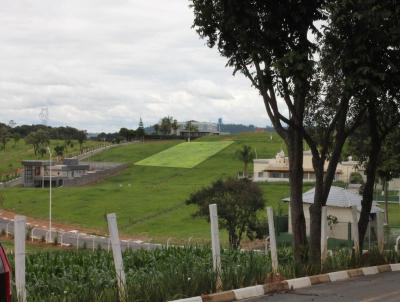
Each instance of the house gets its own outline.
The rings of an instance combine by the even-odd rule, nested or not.
[[[273,182],[280,181],[289,182],[289,160],[283,150],[276,154],[275,158],[269,159],[253,159],[253,167],[254,171],[253,180],[257,182],[264,181],[268,181]],[[350,173],[358,171],[357,166],[358,162],[352,161],[350,157],[349,160],[338,164],[333,181],[342,181],[347,183],[350,177]],[[303,180],[306,182],[311,182],[315,181],[315,173],[312,162],[312,156],[311,151],[303,151]],[[325,172],[329,163],[327,160],[324,166]]]
[[[75,178],[80,177],[88,173],[89,169],[90,168],[88,164],[79,164],[79,161],[76,159],[70,159],[66,158],[68,159],[64,159],[62,163],[56,163],[55,161],[41,160],[27,160],[21,161],[24,167],[23,180],[23,185],[26,187],[36,187],[49,186],[50,180],[50,169],[51,171],[52,186],[62,186],[66,180]]]
[[[289,161],[283,150],[282,150],[276,154],[275,158],[265,159],[253,159],[253,181],[258,182],[266,181],[273,182],[289,182]],[[334,181],[340,181],[345,183],[349,183],[351,174],[354,172],[360,173],[364,181],[366,181],[365,169],[360,162],[353,160],[351,156],[349,156],[346,161],[338,162],[334,178]],[[311,151],[303,151],[303,182],[315,182],[315,172],[312,163],[312,156]],[[389,190],[395,190],[400,191],[400,178],[394,178],[389,183]],[[329,163],[327,160],[324,166],[325,172]]]
[[[359,214],[360,213],[362,196],[358,194],[340,187],[332,186],[326,203],[328,219],[328,237],[333,238],[347,240],[350,234],[349,229],[349,225],[352,221],[352,206],[356,206]],[[314,203],[315,187],[302,195],[303,201],[303,207],[306,223],[306,230],[308,236],[310,233],[310,216],[309,211],[310,205]],[[385,212],[374,203],[371,209],[370,224],[372,228],[376,222],[376,213]],[[290,203],[289,205],[289,219],[288,230],[291,235],[292,229],[290,213]],[[282,201],[289,202],[291,198],[286,198]]]

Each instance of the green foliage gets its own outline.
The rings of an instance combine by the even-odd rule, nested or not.
[[[56,145],[54,148],[55,154],[57,157],[61,157],[64,156],[64,152],[65,146],[63,145]]]
[[[76,138],[79,144],[80,148],[80,152],[82,152],[83,144],[87,139],[87,135],[86,131],[78,131],[78,134],[77,132]]]
[[[196,132],[198,131],[198,127],[191,122],[193,121],[187,121],[185,125],[184,129],[191,132]]]
[[[129,301],[140,301],[144,302],[165,301],[215,292],[215,283],[216,277],[212,268],[212,257],[210,248],[189,247],[183,248],[171,248],[165,249],[159,249],[152,251],[125,251],[123,255]],[[80,250],[80,252],[72,251],[46,252],[27,255],[26,263],[27,285],[27,293],[29,301],[118,301],[118,295],[112,254],[104,251],[97,251],[93,252]],[[221,254],[223,289],[229,289],[263,283],[271,270],[270,258],[262,254],[252,253],[246,253],[230,250],[223,250]],[[10,255],[10,259],[13,264],[14,257]]]
[[[173,121],[174,123],[173,117],[169,116],[162,118],[160,124],[160,130],[163,135],[170,135],[171,133],[172,127]]]
[[[40,155],[42,156],[47,152],[42,150],[46,150],[46,147],[49,145],[50,141],[49,133],[44,130],[40,129],[35,132],[31,132],[28,136],[25,137],[25,143],[33,145],[35,155]]]
[[[118,301],[118,293],[112,254],[104,251],[51,251],[26,254],[26,283],[28,301],[40,302],[67,302],[78,301],[109,302]],[[215,292],[216,276],[213,271],[211,249],[207,247],[191,247],[181,248],[174,247],[152,250],[124,251],[123,258],[127,285],[126,290],[130,301],[146,302],[167,301],[206,294]],[[227,290],[267,283],[270,279],[272,270],[270,256],[259,252],[245,252],[223,249],[221,253],[222,271],[222,289]],[[333,251],[333,255],[327,258],[321,271],[313,271],[303,264],[301,268],[297,269],[293,261],[293,253],[291,248],[278,248],[279,270],[280,276],[287,279],[304,276],[296,273],[296,270],[308,272],[308,275],[342,270],[364,266],[372,266],[399,262],[399,256],[393,252],[385,252],[382,256],[378,251],[373,250],[359,258],[354,257],[351,250],[343,249]],[[9,255],[12,266],[14,266],[14,255]]]
[[[361,174],[357,172],[352,172],[350,175],[350,183],[353,184],[363,184],[364,182],[364,181]]]
[[[237,156],[239,160],[243,162],[244,166],[244,168],[243,172],[245,177],[249,176],[248,175],[248,165],[252,162],[255,157],[255,155],[250,145],[243,145],[243,147],[239,150],[237,152]]]
[[[257,215],[258,211],[264,208],[265,204],[261,191],[257,184],[247,179],[237,180],[232,178],[225,180],[219,180],[215,182],[209,187],[204,188],[191,195],[185,204],[194,204],[198,206],[198,210],[195,215],[207,217],[209,220],[209,205],[216,203],[218,208],[218,216],[220,225],[228,231],[229,237],[229,243],[232,248],[239,248],[242,237],[245,233],[251,240],[255,237],[256,230],[259,223]]]
[[[6,145],[10,139],[11,138],[11,134],[8,128],[5,126],[0,125],[0,139],[1,149],[4,151],[6,151]]]

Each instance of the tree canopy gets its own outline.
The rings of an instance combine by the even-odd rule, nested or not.
[[[259,226],[260,224],[257,216],[257,212],[264,208],[265,204],[261,190],[255,183],[247,179],[238,180],[234,179],[228,179],[226,180],[218,180],[209,187],[204,188],[192,194],[188,200],[186,200],[186,204],[194,204],[198,206],[198,210],[195,215],[206,217],[209,221],[209,205],[214,203],[217,204],[219,221],[220,225],[228,231],[230,245],[234,248],[239,248],[243,235],[247,235],[251,239],[262,236],[262,231]]]

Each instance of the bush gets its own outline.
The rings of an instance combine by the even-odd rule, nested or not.
[[[353,184],[364,184],[364,181],[361,174],[357,172],[352,172],[350,175],[350,183]]]
[[[206,217],[209,221],[209,205],[216,203],[218,208],[218,216],[219,224],[228,231],[230,247],[239,249],[241,240],[243,235],[247,235],[248,239],[252,239],[259,235],[259,220],[257,216],[257,212],[264,209],[265,203],[262,192],[257,184],[248,179],[236,179],[230,178],[225,180],[221,179],[216,181],[209,187],[203,188],[192,194],[188,200],[186,200],[186,204],[194,204],[198,206],[198,210],[195,215]]]

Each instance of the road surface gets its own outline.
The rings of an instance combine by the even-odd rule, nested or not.
[[[265,296],[260,298],[245,300],[248,302],[400,302],[400,272],[388,272],[370,276],[357,278],[344,281],[327,283],[313,286],[309,288],[293,291],[286,293],[277,294],[270,296]]]

